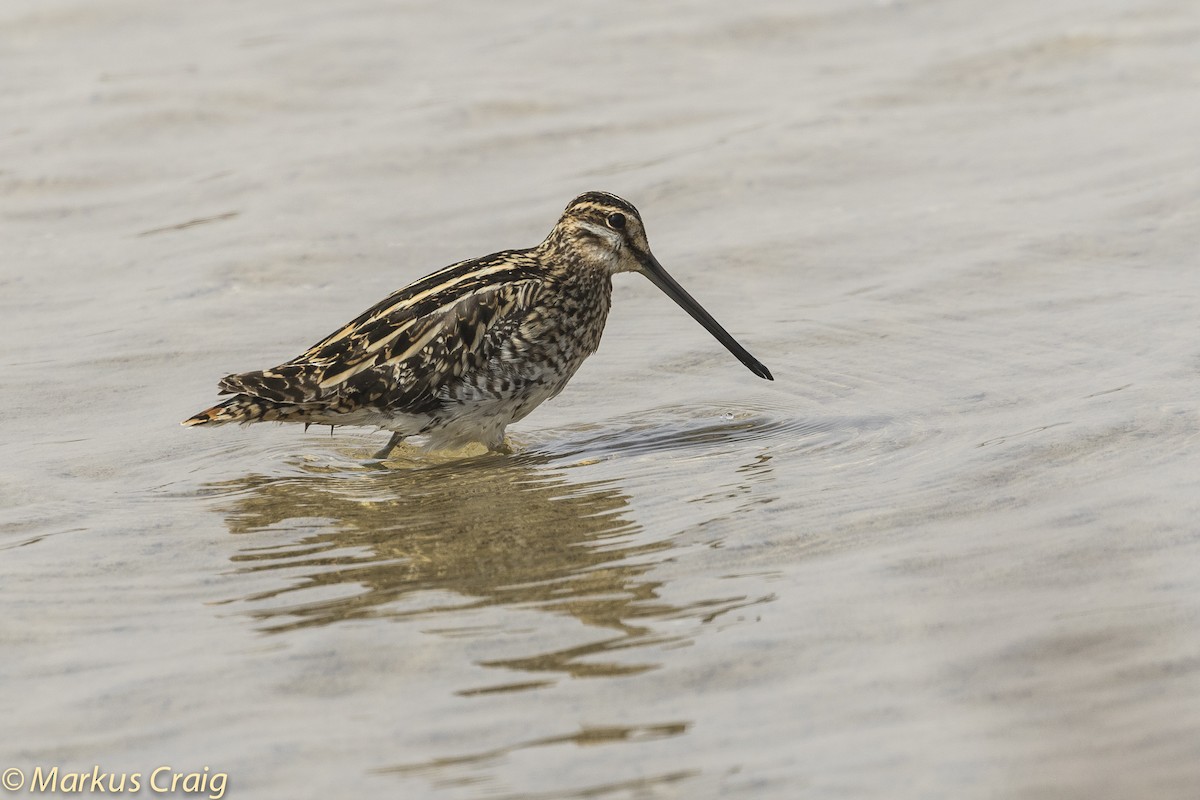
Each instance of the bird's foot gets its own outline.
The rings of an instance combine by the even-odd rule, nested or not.
[[[373,459],[382,461],[387,459],[395,448],[398,445],[407,437],[399,432],[394,432],[386,445],[380,450],[374,454]]]
[[[489,451],[495,453],[503,455],[514,455],[521,449],[510,438],[506,436],[497,444],[488,446]]]

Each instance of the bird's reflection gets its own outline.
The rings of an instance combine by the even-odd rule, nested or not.
[[[646,575],[671,545],[669,540],[647,540],[639,526],[627,519],[628,497],[609,482],[575,482],[534,454],[516,457],[486,456],[443,464],[408,464],[392,469],[341,469],[309,467],[287,477],[252,476],[208,487],[212,493],[226,497],[224,508],[231,533],[249,535],[232,559],[243,573],[279,572],[283,585],[243,598],[265,630],[278,632],[354,619],[399,618],[439,614],[451,621],[453,612],[490,605],[508,604],[571,616],[588,625],[612,631],[599,641],[513,660],[485,662],[486,666],[577,675],[615,675],[641,671],[654,665],[595,661],[600,654],[671,639],[654,633],[649,618],[709,614],[745,603],[745,596],[700,601],[695,609],[672,606],[657,597],[660,584]]]

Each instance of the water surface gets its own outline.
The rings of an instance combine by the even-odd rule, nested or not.
[[[0,151],[2,398],[7,432],[0,444],[0,767],[148,772],[161,764],[229,773],[228,797],[1191,797],[1200,775],[1200,677],[1198,323],[1200,11],[1176,2],[788,2],[713,6],[613,3],[562,10],[528,2],[462,14],[437,3],[157,3],[19,0],[0,9]],[[455,260],[539,241],[570,197],[589,189],[616,191],[641,207],[657,257],[778,379],[758,381],[644,279],[620,275],[604,344],[562,395],[511,429],[517,455],[407,453],[381,467],[367,461],[384,434],[265,426],[187,431],[177,422],[213,401],[218,377],[283,361],[397,287]]]

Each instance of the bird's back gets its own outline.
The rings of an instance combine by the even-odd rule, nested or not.
[[[507,251],[453,265],[398,290],[296,357],[272,369],[229,375],[220,382],[221,393],[246,394],[270,401],[308,406],[319,405],[335,413],[366,405],[403,408],[418,413],[427,411],[445,382],[461,375],[481,355],[489,331],[511,325],[516,311],[530,303],[542,280],[525,251]]]

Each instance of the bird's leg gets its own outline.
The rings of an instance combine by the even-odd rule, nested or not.
[[[372,457],[379,460],[384,460],[389,456],[396,446],[400,444],[406,437],[405,435],[394,431],[387,444]]]

